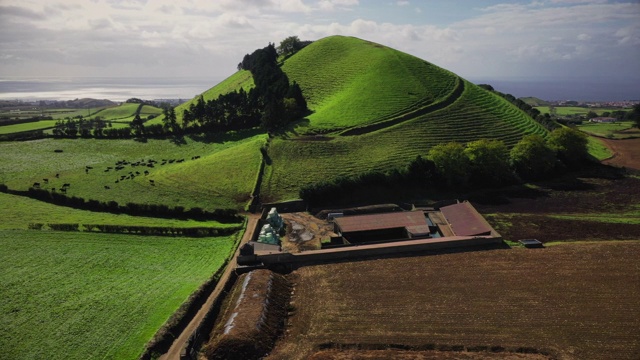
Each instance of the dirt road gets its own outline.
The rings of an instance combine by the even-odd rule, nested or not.
[[[159,359],[162,360],[180,360],[180,353],[188,339],[198,326],[210,309],[215,299],[222,293],[224,285],[229,277],[232,271],[234,271],[237,265],[236,260],[240,247],[251,239],[256,225],[260,217],[259,215],[249,215],[246,231],[239,245],[235,255],[227,266],[217,285],[205,303],[195,316],[180,335],[173,343],[168,352],[162,355]]]

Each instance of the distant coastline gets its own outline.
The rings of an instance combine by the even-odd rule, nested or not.
[[[627,81],[625,82],[613,82],[607,83],[590,80],[568,80],[564,81],[560,80],[555,81],[545,80],[494,80],[477,78],[479,79],[467,79],[476,84],[488,84],[493,86],[495,90],[505,93],[511,94],[517,98],[524,97],[536,97],[548,101],[560,101],[564,100],[587,101],[602,101],[609,102],[613,101],[640,100],[640,82]]]
[[[19,100],[26,101],[49,100],[71,100],[79,98],[105,99],[121,102],[133,97],[149,100],[158,99],[190,99],[219,83],[222,79],[199,77],[159,78],[103,77],[54,77],[42,78],[0,77],[0,100]],[[535,97],[549,101],[566,100],[589,101],[609,101],[640,100],[640,83],[631,81],[622,83],[604,83],[586,80],[580,81],[505,80],[471,78],[467,79],[476,84],[490,84],[498,91],[511,94],[517,97]]]
[[[75,77],[71,78],[61,77],[35,78],[0,77],[0,100],[18,100],[27,101],[50,100],[71,100],[79,98],[107,99],[117,102],[121,102],[133,97],[147,100],[162,99],[190,99],[214,86],[223,79],[203,78],[142,78],[120,77]]]

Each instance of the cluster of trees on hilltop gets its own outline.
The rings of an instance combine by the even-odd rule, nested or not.
[[[223,131],[254,127],[260,125],[269,131],[281,128],[291,121],[301,117],[308,112],[307,103],[298,84],[294,82],[290,84],[287,76],[281,69],[278,63],[278,52],[271,42],[266,48],[256,50],[251,54],[247,54],[238,65],[238,70],[247,70],[252,73],[255,86],[247,92],[243,89],[220,96],[216,99],[205,101],[202,96],[183,113],[183,127],[194,127],[202,131]]]
[[[429,152],[425,158],[419,156],[404,169],[387,172],[370,172],[350,177],[341,177],[304,186],[300,191],[299,196],[313,206],[323,205],[335,202],[339,199],[350,199],[353,194],[363,189],[392,188],[415,186],[426,188],[434,187],[445,190],[468,190],[497,187],[518,183],[522,181],[547,179],[562,173],[568,168],[576,168],[589,159],[586,135],[576,130],[562,127],[553,131],[546,140],[538,135],[530,135],[525,137],[510,150],[502,141],[482,139],[465,144],[453,142],[436,145]]]

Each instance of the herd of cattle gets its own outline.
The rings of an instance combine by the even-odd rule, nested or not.
[[[125,169],[128,165],[132,168],[144,167],[153,168],[157,165],[162,166],[167,164],[182,163],[186,160],[184,159],[162,159],[160,162],[153,159],[134,161],[120,160],[115,163],[115,166],[108,166],[104,171],[105,173],[113,171],[118,172]],[[126,180],[132,180],[138,176],[146,176],[150,175],[150,171],[146,169],[144,170],[140,169],[139,171],[130,171],[126,174],[118,176],[115,181],[116,184]],[[40,189],[44,185],[49,185],[49,178],[43,178],[42,183],[38,182],[34,182],[32,186],[33,188]],[[65,183],[58,189],[51,187],[50,189],[53,193],[58,190],[63,193],[66,193],[68,188],[72,185]],[[94,169],[92,166],[85,166],[85,173],[88,174]],[[149,178],[149,183],[152,187],[156,185],[155,180]],[[201,159],[199,155],[197,156],[192,156],[191,160]],[[109,185],[104,185],[104,189],[108,190],[112,188]],[[56,174],[55,177],[60,179],[60,174]]]

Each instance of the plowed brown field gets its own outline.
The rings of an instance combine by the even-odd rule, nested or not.
[[[614,152],[614,156],[607,160],[603,161],[604,163],[617,166],[622,166],[640,171],[640,138],[635,138],[633,139],[623,139],[619,140],[601,139],[602,142]]]
[[[268,359],[308,359],[315,354],[318,359],[380,359],[380,350],[391,344],[397,349],[423,351],[403,354],[402,359],[492,358],[491,350],[500,349],[540,352],[524,359],[556,358],[563,359],[640,359],[640,242],[626,241],[559,245],[541,249],[513,249],[450,253],[437,255],[333,264],[300,268],[290,275],[296,284],[292,300],[293,315],[289,319],[288,329]],[[429,357],[433,350],[449,350],[439,357]],[[505,359],[504,352],[492,355]],[[510,353],[513,359],[525,354]],[[490,350],[486,352],[472,353],[481,349]]]

